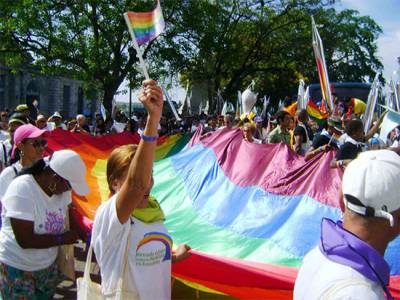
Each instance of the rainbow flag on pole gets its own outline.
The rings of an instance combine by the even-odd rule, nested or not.
[[[154,39],[164,31],[165,25],[163,16],[161,8],[159,1],[157,1],[157,6],[153,11],[149,12],[132,12],[130,11],[126,13],[129,20],[127,23],[130,28],[134,32],[138,45],[141,45],[150,41]]]
[[[312,19],[312,43],[316,61],[320,82],[323,101],[326,102],[331,112],[334,110],[334,106],[333,99],[330,88],[329,78],[324,55],[324,50],[321,38],[318,31],[313,16]]]

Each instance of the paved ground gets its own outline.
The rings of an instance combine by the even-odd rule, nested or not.
[[[172,293],[172,299],[181,300],[192,299],[223,300],[234,299],[226,296],[217,295],[198,291],[191,288],[176,280],[173,284]],[[76,283],[70,280],[65,280],[59,285],[54,299],[75,300],[76,298]],[[76,259],[75,263],[76,275],[77,278],[82,277],[86,259],[86,254],[84,251],[84,244],[75,245],[75,255]],[[100,283],[100,278],[98,274],[98,269],[96,265],[92,263],[92,270],[94,270],[91,276],[92,280]]]

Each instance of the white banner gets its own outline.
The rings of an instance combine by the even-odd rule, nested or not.
[[[366,110],[363,116],[362,115],[362,120],[364,124],[364,132],[366,135],[371,126],[375,109],[379,93],[380,84],[379,83],[379,74],[377,73],[371,86],[367,101],[367,105]]]
[[[381,127],[380,136],[379,136],[382,141],[386,143],[387,143],[387,139],[390,132],[398,126],[400,125],[400,113],[393,111],[395,110],[389,109],[388,112],[384,118]]]

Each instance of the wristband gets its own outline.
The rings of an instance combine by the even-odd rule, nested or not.
[[[58,245],[63,245],[64,243],[64,239],[63,234],[60,234],[56,235],[56,241]]]
[[[158,140],[159,136],[147,136],[143,134],[141,134],[141,138],[143,141],[150,142],[154,142]]]

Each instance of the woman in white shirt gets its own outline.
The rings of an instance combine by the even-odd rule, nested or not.
[[[74,231],[65,231],[65,221],[66,211],[71,201],[71,188],[79,195],[84,195],[88,193],[89,189],[85,181],[86,167],[78,154],[70,150],[55,151],[47,164],[42,160],[38,161],[11,182],[2,200],[3,208],[2,218],[3,224],[0,233],[0,292],[3,299],[52,299],[60,279],[57,266],[55,262],[58,250],[58,246],[75,243],[78,237]]]
[[[124,279],[126,283],[125,288],[137,299],[171,299],[171,262],[178,261],[187,257],[189,248],[185,245],[180,245],[174,255],[171,251],[172,239],[163,223],[164,215],[156,200],[149,195],[153,184],[152,170],[158,133],[157,128],[162,112],[163,100],[161,88],[152,80],[145,80],[143,84],[139,99],[143,103],[149,114],[140,142],[138,146],[129,145],[115,149],[110,156],[107,165],[107,178],[112,196],[108,201],[102,204],[96,213],[92,235],[92,242],[98,263],[100,267],[102,280],[102,292],[106,295],[112,295],[116,290],[118,281],[124,273],[125,250],[128,250],[126,275]]]

